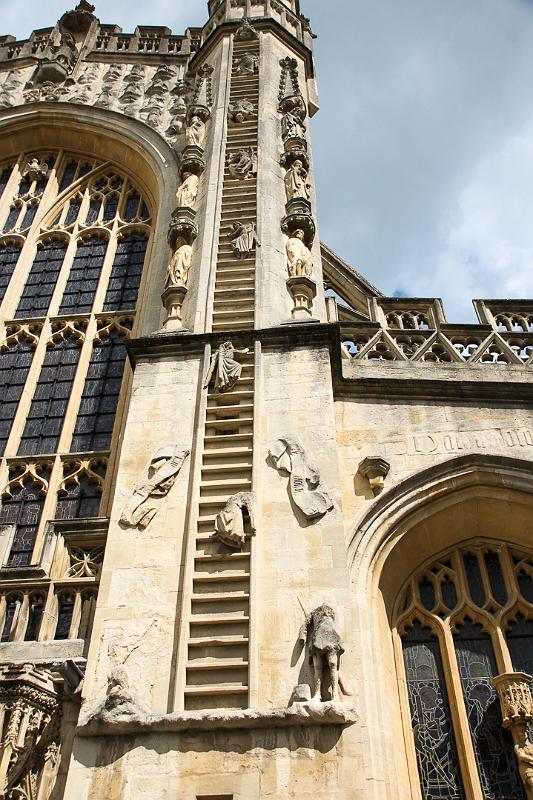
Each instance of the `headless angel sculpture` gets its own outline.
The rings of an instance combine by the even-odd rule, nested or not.
[[[289,484],[292,500],[308,519],[312,520],[322,516],[334,506],[327,487],[320,482],[320,475],[317,469],[307,458],[303,446],[295,437],[286,436],[277,440],[269,449],[269,460],[272,465],[281,472],[289,474],[290,478]]]
[[[163,497],[167,495],[173,485],[180,470],[190,451],[185,449],[181,449],[178,445],[168,445],[158,449],[150,461],[147,477],[140,481],[122,512],[120,520],[123,524],[133,527],[146,528],[157,512],[157,507],[153,505],[147,505],[147,501],[152,497]]]

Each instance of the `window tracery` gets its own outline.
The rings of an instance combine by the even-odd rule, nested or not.
[[[30,565],[34,546],[44,536],[47,519],[93,518],[106,511],[100,509],[107,459],[110,450],[126,360],[125,340],[130,336],[151,230],[151,211],[140,187],[122,170],[111,164],[78,154],[52,150],[27,152],[0,166],[0,303],[7,319],[4,343],[0,345],[0,389],[5,399],[0,427],[0,453],[9,459],[9,482],[3,492],[0,524],[14,524],[17,528],[7,566]],[[39,485],[32,473],[34,456],[46,454],[47,486]],[[12,486],[12,471],[26,477]]]
[[[487,800],[522,800],[525,796],[510,734],[503,728],[499,701],[491,680],[499,674],[514,671],[531,673],[533,666],[533,555],[502,543],[478,540],[444,553],[417,571],[404,587],[396,603],[394,637],[398,667],[407,688],[407,697],[405,723],[411,733],[423,800],[442,798],[471,798],[472,785]],[[470,767],[468,781],[463,771],[468,763]],[[454,714],[450,709],[452,705],[458,709]]]

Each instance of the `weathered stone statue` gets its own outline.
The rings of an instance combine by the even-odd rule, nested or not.
[[[234,254],[240,259],[247,258],[255,249],[256,245],[261,246],[260,242],[257,236],[254,223],[242,223],[237,221],[232,224],[232,230],[229,235],[231,239],[231,243]]]
[[[258,70],[259,60],[259,56],[247,52],[234,61],[234,74],[239,76],[255,74]]]
[[[234,359],[235,353],[246,354],[250,352],[248,348],[240,350],[234,348],[231,342],[227,341],[220,346],[211,358],[209,369],[204,384],[206,389],[214,378],[214,390],[222,393],[230,390],[234,387],[242,372],[242,365]]]
[[[519,726],[520,740],[514,747],[515,754],[518,761],[520,775],[526,790],[528,800],[533,800],[533,732],[530,725],[523,724]]]
[[[248,99],[244,98],[228,105],[228,118],[230,122],[239,124],[245,122],[246,120],[254,118],[256,115],[256,109],[254,104]]]
[[[206,126],[202,119],[199,116],[193,115],[186,129],[185,134],[185,141],[186,145],[192,145],[202,147],[205,139],[206,131]]]
[[[246,534],[244,528],[244,516],[247,512],[250,522],[251,530],[255,533],[256,529],[255,518],[256,497],[254,492],[240,492],[233,495],[228,499],[224,508],[217,516],[215,520],[215,532],[217,537],[225,544],[233,548],[239,549],[244,545],[246,538]]]
[[[290,475],[290,488],[292,500],[308,519],[315,519],[322,516],[334,506],[328,490],[320,481],[320,475],[318,469],[307,459],[303,445],[293,436],[284,436],[276,441],[269,449],[269,460],[272,465],[281,472]]]
[[[167,269],[167,275],[166,286],[187,285],[188,276],[192,260],[192,246],[188,244],[182,239],[178,239],[178,244],[181,240],[182,243],[174,252]]]
[[[126,670],[121,666],[117,666],[111,672],[108,677],[106,696],[102,705],[91,715],[87,721],[102,721],[106,723],[114,723],[121,722],[129,718],[141,718],[146,716],[146,712],[139,705],[130,687]]]
[[[284,180],[287,198],[287,201],[297,198],[302,198],[309,201],[311,187],[307,179],[308,175],[307,170],[305,169],[301,160],[297,159],[293,163],[289,168],[286,173]]]
[[[242,149],[232,152],[228,158],[228,170],[233,177],[241,179],[251,179],[257,175],[257,153],[255,149],[251,147],[250,148]]]
[[[288,272],[290,277],[311,276],[313,269],[312,255],[310,249],[305,245],[304,238],[305,235],[303,230],[297,229],[287,241],[286,246]]]
[[[185,171],[183,174],[183,179],[176,193],[177,206],[189,207],[194,209],[198,192],[199,179],[198,176],[190,172]]]
[[[339,683],[347,695],[351,693],[343,684],[339,674],[340,658],[345,651],[341,639],[334,626],[335,614],[330,606],[323,604],[307,615],[299,634],[300,641],[307,645],[309,658],[313,665],[314,675],[314,689],[313,700],[322,701],[322,693],[325,670],[329,670],[329,674],[331,685],[331,701],[339,701]]]
[[[180,470],[190,451],[185,449],[181,449],[178,445],[167,445],[158,449],[151,460],[148,469],[148,476],[137,485],[130,499],[123,510],[120,519],[123,524],[133,527],[137,526],[142,529],[146,528],[157,512],[157,507],[153,505],[147,505],[147,501],[152,497],[163,497],[167,495],[173,485]]]
[[[299,138],[304,139],[305,137],[306,127],[297,115],[289,111],[284,114],[282,118],[282,139],[284,140],[290,138]]]

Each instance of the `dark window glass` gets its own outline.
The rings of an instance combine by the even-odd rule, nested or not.
[[[50,241],[43,244],[37,251],[15,315],[17,318],[46,316],[62,264],[66,253],[67,245],[65,241]]]
[[[58,611],[58,618],[54,640],[61,640],[68,639],[74,608],[74,595],[70,594],[63,594],[58,599],[59,608]]]
[[[518,578],[518,582],[520,590],[525,600],[533,605],[533,578],[524,570],[519,573]]]
[[[0,416],[0,456],[4,453],[5,448],[33,357],[34,349],[28,338],[21,336],[19,341],[13,340],[0,354],[0,395],[2,399],[2,412]]]
[[[101,498],[101,490],[99,485],[95,481],[91,481],[86,475],[80,475],[77,481],[68,483],[62,488],[58,497],[55,515],[56,519],[74,519],[98,516]]]
[[[89,208],[86,217],[86,224],[90,224],[96,222],[98,218],[101,202],[101,197],[91,197]]]
[[[1,642],[6,642],[10,641],[16,617],[19,611],[21,603],[20,599],[16,598],[8,598],[6,602],[6,611],[3,629],[2,630],[2,634],[0,638]]]
[[[77,161],[71,161],[66,165],[59,187],[59,194],[63,191],[73,183],[78,163]]]
[[[8,216],[4,225],[3,232],[7,232],[14,229],[17,221],[20,214],[21,210],[20,206],[13,205],[10,209]]]
[[[59,439],[80,353],[81,342],[73,336],[65,334],[64,338],[47,350],[21,439],[18,455],[31,455],[56,452]]]
[[[107,241],[97,237],[93,237],[83,241],[79,240],[59,310],[59,314],[72,314],[89,312],[92,307],[102,268],[107,247]]]
[[[477,556],[471,552],[463,556],[463,560],[465,569],[470,596],[474,603],[480,607],[484,606],[485,600],[485,593],[482,581],[481,572]]]
[[[112,194],[108,196],[105,202],[103,217],[104,221],[110,221],[114,219],[116,215],[118,207],[119,195]]]
[[[65,219],[65,225],[69,225],[75,222],[78,216],[81,206],[82,199],[78,197],[75,197],[70,200],[68,210]]]
[[[506,638],[513,665],[514,671],[524,672],[533,676],[533,620],[525,618],[523,615],[519,614],[516,619],[510,623]]]
[[[494,552],[488,552],[484,554],[484,558],[493,597],[501,606],[505,605],[508,595],[498,554]]]
[[[12,166],[9,166],[2,169],[0,173],[0,199],[4,191],[8,182],[12,172]]]
[[[71,452],[104,451],[109,448],[124,368],[126,350],[123,335],[113,330],[110,335],[103,337],[101,341],[95,341],[89,365],[71,446]]]
[[[106,296],[104,302],[103,311],[111,311],[135,308],[147,246],[147,238],[140,235],[133,235],[123,239],[118,243]]]
[[[35,217],[37,210],[37,205],[30,205],[32,206],[27,206],[22,222],[20,226],[21,230],[25,230],[31,226]]]
[[[443,601],[447,608],[451,610],[456,607],[457,601],[457,595],[455,586],[451,579],[447,575],[443,581],[441,585],[441,593]]]
[[[427,627],[415,622],[403,639],[403,653],[418,766],[423,797],[427,800],[463,800],[464,792],[458,766],[458,759],[451,721],[447,694],[438,642],[436,638]]]
[[[419,584],[419,588],[420,598],[423,605],[429,612],[435,607],[436,601],[435,593],[433,584],[428,578],[423,578]]]
[[[488,800],[524,800],[524,794],[519,776],[511,738],[508,732],[503,729],[499,700],[491,682],[492,678],[498,673],[490,638],[479,625],[467,619],[454,638],[461,682],[483,795]]]
[[[43,615],[44,605],[44,598],[39,595],[38,596],[30,598],[30,606],[28,622],[25,635],[25,641],[36,641],[38,637]]]
[[[42,513],[45,498],[40,484],[28,478],[22,486],[15,485],[11,490],[11,495],[2,498],[2,508],[0,512],[0,525],[16,524],[16,530],[8,561],[8,566],[25,566],[30,563],[38,528]]]
[[[127,197],[123,217],[125,221],[130,222],[135,219],[137,214],[137,210],[139,205],[140,197],[138,193],[132,191]]]
[[[0,302],[2,301],[17,263],[20,253],[20,248],[11,245],[0,247]]]

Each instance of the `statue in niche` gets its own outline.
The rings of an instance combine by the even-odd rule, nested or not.
[[[333,508],[333,501],[326,486],[321,483],[318,469],[307,459],[304,448],[299,440],[291,436],[284,436],[279,439],[270,447],[268,456],[270,464],[281,472],[290,475],[289,483],[292,500],[309,520],[317,519]]]
[[[219,540],[228,546],[239,550],[244,544],[246,540],[246,534],[244,529],[245,519],[245,512],[248,515],[252,532],[256,532],[255,516],[256,498],[254,492],[240,492],[233,495],[228,499],[224,508],[217,516],[215,520],[215,534]]]
[[[231,342],[227,341],[221,345],[211,357],[209,369],[204,384],[203,388],[207,388],[214,378],[214,390],[221,393],[229,391],[234,387],[241,375],[242,371],[242,365],[234,359],[235,353],[246,354],[250,352],[248,348],[240,350],[234,348]]]
[[[299,138],[304,139],[305,137],[306,128],[302,121],[295,113],[288,111],[283,115],[281,124],[282,126],[282,138],[283,140],[291,138]]]
[[[178,445],[167,445],[158,449],[150,461],[148,469],[148,476],[137,485],[130,499],[123,510],[120,519],[123,524],[133,527],[146,528],[157,512],[157,506],[147,503],[149,498],[166,496],[173,485],[180,470],[190,451],[185,449],[181,449]]]
[[[533,732],[531,727],[531,723],[527,724],[520,724],[516,726],[519,733],[519,741],[514,747],[515,754],[518,761],[519,768],[519,772],[525,788],[528,800],[533,800]]]
[[[287,171],[284,180],[287,198],[287,202],[299,197],[309,201],[311,185],[308,181],[308,173],[300,159],[296,159]]]
[[[234,61],[234,74],[239,76],[246,75],[252,75],[258,72],[259,60],[259,56],[247,52]]]
[[[255,249],[256,245],[261,247],[255,228],[255,223],[242,223],[237,221],[232,224],[232,231],[228,234],[231,240],[231,244],[234,254],[240,259],[246,259]]]
[[[300,629],[299,638],[302,643],[307,646],[309,659],[313,666],[314,676],[313,700],[321,702],[324,682],[324,673],[328,669],[331,687],[331,702],[339,701],[339,684],[344,694],[348,695],[352,693],[343,681],[339,671],[341,655],[345,652],[341,639],[334,626],[335,614],[332,608],[328,604],[323,604],[307,615],[305,620]]]
[[[193,115],[185,131],[185,141],[186,145],[190,145],[202,147],[205,140],[206,132],[206,126],[202,119],[198,115]]]
[[[187,285],[188,276],[192,260],[192,246],[187,243],[184,239],[178,238],[176,243],[177,247],[173,254],[167,269],[167,274],[166,287],[170,286]]]
[[[246,120],[254,118],[256,115],[255,105],[248,99],[244,98],[244,99],[236,101],[228,106],[228,118],[230,122],[240,124],[245,122]]]
[[[241,149],[231,153],[228,159],[228,170],[233,177],[240,179],[249,179],[257,176],[257,154],[254,148],[250,147],[246,149]]]
[[[303,276],[310,277],[313,269],[312,256],[311,252],[304,242],[305,235],[303,229],[297,229],[287,241],[286,246],[288,273],[290,277],[299,277]]]
[[[194,209],[198,191],[199,180],[198,176],[186,170],[183,174],[183,178],[181,183],[177,190],[176,197],[178,207],[189,207]]]

